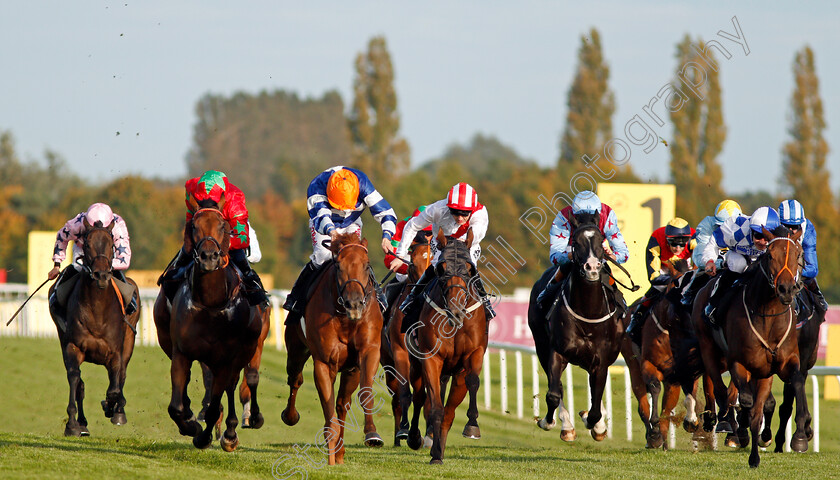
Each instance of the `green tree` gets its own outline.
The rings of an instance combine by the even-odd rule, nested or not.
[[[695,224],[708,215],[724,196],[721,186],[722,170],[716,159],[720,153],[726,138],[726,128],[723,117],[721,101],[721,91],[718,71],[721,66],[710,49],[705,57],[697,52],[705,48],[702,38],[693,43],[687,34],[677,46],[677,58],[676,76],[696,86],[689,90],[678,81],[673,84],[674,100],[669,107],[674,133],[670,146],[671,156],[670,165],[671,177],[679,194],[676,200],[676,214]]]
[[[815,226],[822,244],[837,236],[840,219],[830,186],[830,174],[826,166],[826,160],[829,148],[824,136],[826,125],[813,52],[810,46],[806,46],[796,53],[793,68],[795,86],[791,100],[791,112],[788,130],[791,139],[783,146],[783,173],[781,179],[785,193],[789,193],[803,205],[807,216]],[[824,248],[820,250],[820,279],[836,285],[840,280],[840,256],[834,249]]]
[[[407,171],[410,163],[410,148],[406,140],[399,137],[400,119],[397,106],[397,96],[394,87],[394,70],[384,37],[378,35],[369,41],[367,52],[358,54],[355,61],[356,76],[353,83],[354,99],[347,119],[353,150],[353,164],[381,183],[400,176]]]
[[[578,63],[572,84],[568,92],[566,121],[560,144],[560,154],[557,167],[560,180],[567,180],[578,172],[591,171],[581,157],[586,155],[594,159],[599,155],[598,165],[606,174],[614,170],[618,175],[612,175],[609,181],[636,181],[628,164],[615,169],[609,165],[608,160],[604,156],[604,146],[613,138],[612,119],[615,109],[615,99],[609,84],[610,69],[603,56],[600,34],[593,27],[588,34],[581,36],[581,43],[578,53]]]

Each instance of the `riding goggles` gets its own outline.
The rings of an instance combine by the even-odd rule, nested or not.
[[[450,213],[453,217],[469,217],[472,212],[468,210],[461,210],[452,208],[448,208]]]
[[[681,246],[683,247],[687,245],[689,241],[689,237],[672,237],[667,239],[667,243],[671,246]]]

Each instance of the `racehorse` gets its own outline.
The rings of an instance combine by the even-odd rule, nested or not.
[[[400,446],[400,440],[408,438],[409,422],[408,413],[411,400],[411,393],[408,381],[410,374],[410,363],[409,354],[405,344],[405,333],[400,333],[404,314],[398,308],[431,263],[432,259],[431,245],[425,235],[418,235],[409,250],[410,258],[407,275],[407,279],[398,297],[390,304],[386,314],[389,319],[383,328],[380,352],[380,360],[386,375],[386,383],[391,396],[391,402],[395,423],[394,446]]]
[[[435,278],[424,294],[425,301],[418,320],[406,333],[407,340],[416,331],[416,351],[422,354],[419,358],[412,355],[412,362],[420,362],[411,367],[411,378],[414,388],[412,420],[407,444],[413,449],[421,448],[422,441],[418,424],[421,406],[429,399],[428,421],[432,428],[431,464],[442,464],[447,436],[453,422],[456,409],[469,391],[468,421],[465,430],[478,427],[476,397],[480,382],[479,378],[487,345],[488,327],[484,307],[472,283],[478,276],[477,270],[470,260],[469,246],[474,240],[472,228],[468,228],[465,241],[443,235],[442,229],[438,231],[437,244],[440,251],[438,263],[434,268]],[[445,407],[442,398],[441,375],[451,374],[451,385]]]
[[[554,304],[549,310],[550,318],[536,299],[554,273],[554,268],[548,269],[532,288],[528,316],[539,360],[549,379],[549,390],[546,395],[547,413],[537,424],[546,431],[555,426],[555,411],[560,407],[561,437],[564,441],[573,441],[576,437],[574,426],[562,400],[562,372],[570,362],[588,371],[591,394],[591,411],[580,411],[580,416],[596,441],[606,438],[606,425],[603,420],[601,402],[607,380],[608,368],[617,358],[623,338],[622,311],[610,301],[602,279],[605,260],[604,237],[597,225],[595,215],[583,214],[580,220],[573,216],[569,220],[574,229],[570,243],[573,255],[573,271],[566,277]]]
[[[135,341],[135,329],[140,313],[140,302],[136,283],[128,277],[127,282],[134,287],[137,303],[137,311],[130,315],[125,315],[122,298],[112,277],[112,266],[114,255],[114,243],[111,233],[114,223],[104,228],[100,221],[91,226],[85,218],[83,270],[66,303],[66,327],[64,331],[56,323],[70,390],[69,401],[67,408],[68,417],[64,434],[68,436],[90,436],[83,407],[85,388],[79,368],[84,361],[105,366],[108,372],[109,382],[105,400],[101,402],[106,417],[111,419],[112,424],[119,425],[127,423],[124,407],[126,402],[123,392],[127,366],[132,355]],[[57,313],[51,308],[51,314],[55,322]],[[56,284],[50,287],[50,295],[54,291]]]
[[[726,391],[719,371],[722,360],[728,367],[737,390],[742,413],[738,418],[743,422],[749,419],[752,447],[748,462],[753,469],[759,465],[759,430],[772,383],[772,375],[776,374],[794,389],[796,400],[796,429],[791,442],[792,451],[803,452],[807,450],[808,440],[804,421],[809,416],[804,387],[804,377],[800,364],[799,345],[792,304],[797,292],[802,248],[798,241],[802,231],[790,236],[777,230],[778,236],[762,228],[762,233],[768,240],[767,251],[758,258],[757,265],[744,274],[733,292],[731,305],[719,314],[723,336],[727,344],[738,347],[725,349],[716,343],[711,330],[704,319],[703,309],[712,286],[707,284],[701,291],[692,311],[692,320],[698,335],[705,370],[712,380],[719,410],[718,419],[724,419],[730,407],[730,401],[724,400]]]
[[[374,403],[372,385],[379,361],[382,324],[382,314],[375,296],[375,282],[369,262],[366,238],[360,241],[358,235],[351,233],[337,236],[330,246],[333,256],[332,262],[315,283],[312,295],[308,302],[301,324],[288,326],[285,333],[287,349],[287,369],[290,392],[287,406],[280,415],[283,422],[291,426],[299,421],[300,415],[295,406],[296,396],[303,381],[302,369],[311,354],[314,362],[314,376],[325,420],[323,434],[330,465],[344,463],[345,446],[344,437],[345,419],[351,407],[352,395],[361,382],[359,402],[364,412],[365,445],[380,446],[384,443],[376,431],[372,416]],[[340,371],[341,377],[337,395],[334,388],[335,378]]]
[[[172,395],[168,411],[182,435],[192,436],[194,447],[207,448],[212,441],[212,430],[220,414],[222,393],[227,393],[228,405],[227,427],[219,442],[225,451],[233,451],[240,444],[235,429],[237,424],[234,393],[240,372],[255,355],[263,323],[258,309],[251,309],[246,300],[239,273],[229,259],[229,225],[217,208],[199,208],[185,230],[184,251],[194,256],[194,264],[186,281],[181,284],[175,294],[170,308],[162,288],[156,300],[154,314],[160,346],[171,360]],[[190,402],[186,388],[190,378],[190,369],[193,361],[198,361],[208,366],[213,376],[211,400],[206,413],[207,425],[203,430],[190,409]],[[255,395],[257,385],[250,379],[246,379]]]

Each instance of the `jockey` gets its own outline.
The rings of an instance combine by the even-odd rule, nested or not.
[[[405,263],[401,258],[406,258],[408,250],[417,234],[430,226],[434,232],[440,230],[446,236],[450,236],[462,241],[466,240],[468,231],[471,227],[473,236],[472,244],[468,245],[472,264],[476,264],[481,255],[480,241],[485,237],[489,223],[489,217],[486,207],[478,202],[477,192],[468,184],[461,182],[452,187],[445,198],[431,204],[417,216],[412,218],[405,226],[402,238],[395,252],[395,258],[390,267],[391,271],[398,271]],[[434,276],[434,268],[428,268],[399,309],[407,315],[402,324],[404,332],[417,319],[423,302],[416,301]],[[496,316],[478,273],[470,281],[478,298],[483,302],[488,322]],[[439,261],[440,247],[436,247],[433,265]]]
[[[726,221],[728,218],[742,214],[742,210],[739,204],[732,200],[727,199],[722,201],[716,206],[714,215],[706,216],[696,227],[695,239],[696,243],[692,256],[692,261],[695,266],[700,267],[706,266],[703,261],[703,252],[707,244],[711,241],[714,230]],[[709,276],[696,272],[686,287],[680,303],[689,308],[692,304],[697,292],[703,287],[708,280]],[[718,258],[716,261],[716,268],[722,268],[722,259]]]
[[[386,292],[387,304],[390,305],[399,295],[404,283],[408,276],[408,264],[400,262],[403,264],[396,269],[395,281],[390,284],[386,287]],[[416,209],[412,215],[401,220],[396,226],[396,231],[391,240],[392,245],[396,250],[402,237],[402,233],[407,222],[418,215],[426,209],[425,204]],[[390,270],[391,265],[396,257],[393,252],[388,252],[385,256],[384,261],[385,267]],[[432,235],[432,226],[430,225],[420,231],[427,244]],[[432,247],[432,255],[435,251],[433,245]]]
[[[109,206],[103,203],[94,203],[85,211],[68,220],[62,229],[57,232],[53,256],[54,266],[48,273],[48,278],[52,280],[59,276],[60,264],[66,259],[66,251],[69,241],[74,240],[73,260],[70,266],[63,271],[49,300],[59,314],[56,320],[62,329],[65,330],[64,316],[67,297],[78,279],[77,273],[83,269],[81,262],[84,255],[83,247],[86,230],[85,220],[89,225],[107,227],[113,224],[111,231],[115,249],[112,267],[114,277],[127,286],[124,270],[129,267],[131,258],[131,251],[128,232],[125,222],[121,216],[114,214]],[[129,295],[130,302],[126,302],[125,313],[129,315],[135,312],[137,308],[136,300],[133,295]]]
[[[638,345],[641,341],[641,332],[644,321],[651,306],[663,293],[672,279],[671,272],[664,264],[669,264],[673,265],[675,261],[684,260],[691,266],[692,252],[694,248],[692,237],[695,233],[686,220],[676,216],[665,226],[659,228],[653,232],[647,245],[646,256],[646,264],[648,276],[651,286],[635,309],[626,331],[632,341]]]
[[[208,170],[199,177],[190,179],[185,183],[186,199],[186,222],[189,226],[195,213],[201,208],[218,208],[230,226],[230,242],[229,253],[230,259],[242,274],[243,286],[246,292],[248,303],[253,306],[267,303],[268,299],[257,272],[252,269],[248,260],[248,253],[251,235],[245,196],[241,190],[230,182],[222,171]],[[192,258],[182,247],[170,264],[158,280],[158,284],[164,283],[166,296],[171,300],[174,295],[175,289],[166,285],[177,286],[186,276],[186,269]]]
[[[702,258],[704,262],[706,273],[712,276],[717,274],[716,260],[722,248],[729,248],[724,258],[726,269],[722,270],[722,275],[714,289],[705,308],[704,313],[712,325],[716,324],[714,313],[718,306],[723,304],[721,300],[731,291],[736,281],[747,268],[752,263],[767,250],[768,240],[764,235],[762,228],[772,232],[780,226],[779,216],[777,211],[771,207],[760,207],[749,217],[743,215],[733,216],[728,219],[714,232],[712,240],[705,247]]]
[[[815,278],[819,272],[816,248],[817,236],[814,226],[805,216],[803,207],[797,200],[789,199],[781,202],[779,206],[780,223],[789,229],[793,233],[802,230],[800,241],[803,248],[803,255],[805,264],[802,273],[803,284],[813,293],[817,300],[817,308],[824,314],[827,310],[828,306]]]
[[[304,266],[287,297],[283,308],[289,311],[285,323],[288,325],[299,320],[304,313],[308,288],[326,262],[333,257],[329,247],[338,234],[352,233],[362,237],[362,224],[361,215],[366,207],[381,226],[382,232],[381,247],[386,254],[393,251],[391,240],[395,232],[396,214],[389,204],[375,188],[367,176],[359,170],[342,166],[335,166],[324,171],[313,179],[307,190],[307,206],[310,219],[309,224],[313,249],[309,262]]]
[[[569,218],[583,213],[598,214],[598,227],[609,245],[607,253],[617,264],[624,264],[629,259],[629,251],[619,228],[616,215],[612,208],[602,203],[595,193],[590,191],[580,191],[573,200],[573,204],[562,209],[555,218],[550,229],[550,261],[558,267],[552,279],[538,296],[537,301],[541,304],[548,298],[554,297],[563,279],[571,270],[573,265],[571,248],[569,244],[573,231]],[[624,309],[623,299],[619,302],[617,295],[615,299]]]

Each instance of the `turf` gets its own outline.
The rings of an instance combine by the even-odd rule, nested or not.
[[[481,441],[463,439],[460,434],[466,417],[463,406],[459,411],[448,442],[444,466],[430,466],[428,450],[413,451],[405,447],[392,447],[393,419],[387,404],[374,418],[387,446],[377,449],[364,448],[362,431],[347,431],[346,465],[328,467],[320,464],[324,458],[315,448],[315,436],[324,423],[309,364],[299,396],[300,422],[296,427],[285,426],[279,419],[287,394],[284,353],[266,349],[261,370],[260,403],[267,422],[261,430],[238,429],[241,445],[235,453],[224,453],[216,440],[208,450],[195,450],[189,438],[180,436],[166,412],[170,389],[167,359],[158,348],[138,347],[129,366],[126,387],[128,425],[115,427],[102,414],[99,405],[107,385],[104,367],[84,363],[81,371],[86,384],[86,406],[91,438],[64,438],[68,389],[57,340],[0,337],[0,368],[4,389],[0,406],[0,478],[268,478],[385,478],[392,479],[447,478],[669,478],[793,478],[837,478],[837,455],[840,450],[840,401],[821,401],[821,453],[789,454],[761,453],[761,467],[751,470],[747,464],[748,451],[721,447],[721,451],[692,451],[688,434],[679,431],[675,450],[645,450],[641,422],[634,420],[634,442],[625,441],[622,388],[613,387],[613,402],[617,417],[614,438],[596,443],[578,423],[578,439],[571,443],[561,442],[558,431],[542,432],[531,420],[480,408]],[[200,400],[199,375],[195,367],[191,389],[194,405]],[[498,385],[495,381],[493,405],[499,409]],[[492,357],[493,370],[498,380],[498,358]],[[510,391],[510,409],[515,409],[515,393]],[[575,384],[583,388],[583,377],[576,373]],[[513,382],[512,360],[508,358],[509,379]],[[360,409],[354,404],[353,413],[361,420]],[[584,390],[575,397],[579,408]]]

